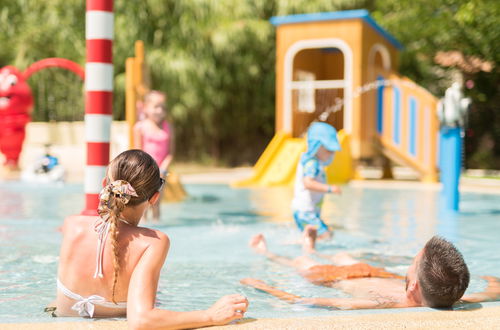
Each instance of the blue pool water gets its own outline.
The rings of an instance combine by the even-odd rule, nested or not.
[[[320,316],[343,312],[289,305],[270,296],[239,284],[239,278],[256,277],[301,296],[341,297],[343,293],[310,284],[285,267],[273,264],[252,253],[247,245],[250,236],[261,232],[265,233],[271,250],[287,256],[300,255],[300,247],[292,243],[300,237],[292,222],[289,206],[292,192],[286,188],[246,189],[232,189],[223,185],[188,185],[187,189],[191,197],[186,202],[162,205],[162,222],[154,227],[167,233],[171,239],[171,249],[160,279],[158,298],[161,307],[178,311],[206,308],[223,294],[241,293],[247,296],[251,303],[247,317],[287,317]],[[500,275],[500,195],[468,193],[462,194],[461,213],[456,216],[443,215],[438,212],[439,192],[429,189],[382,189],[345,187],[342,196],[327,196],[324,206],[324,219],[336,228],[334,240],[317,246],[322,253],[329,254],[347,250],[366,261],[379,265],[383,264],[393,271],[404,274],[413,257],[432,235],[441,234],[455,243],[463,253],[473,276],[468,292],[484,289],[484,282],[478,275]],[[0,322],[14,322],[55,321],[42,312],[43,307],[54,298],[59,245],[62,238],[57,230],[66,215],[79,213],[83,207],[82,185],[42,186],[17,183],[0,183]]]

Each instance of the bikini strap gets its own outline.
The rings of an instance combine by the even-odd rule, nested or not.
[[[103,278],[103,257],[105,245],[106,240],[109,233],[109,229],[111,224],[109,221],[102,221],[102,219],[98,219],[95,228],[98,234],[97,246],[96,255],[96,269],[93,278],[98,278],[96,277]]]

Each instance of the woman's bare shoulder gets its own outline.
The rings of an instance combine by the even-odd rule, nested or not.
[[[82,230],[86,230],[91,226],[93,226],[97,218],[96,216],[73,215],[66,217],[63,223],[63,225],[61,229],[63,233],[68,232],[77,232]]]
[[[140,234],[140,238],[144,241],[149,245],[165,245],[169,246],[170,242],[168,235],[163,232],[159,230],[149,228],[145,227],[138,227],[134,229]]]

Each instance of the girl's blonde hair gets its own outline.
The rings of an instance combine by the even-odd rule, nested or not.
[[[124,203],[122,199],[110,196],[108,206],[111,211],[109,219],[110,225],[110,234],[114,257],[113,262],[114,269],[112,291],[112,301],[116,303],[115,298],[115,289],[120,269],[118,235],[118,220],[122,212],[126,206],[135,206],[150,199],[161,187],[161,182],[159,169],[157,164],[151,156],[145,152],[141,150],[134,149],[123,152],[111,161],[108,167],[107,180],[123,180],[128,182],[134,189],[137,195],[131,197],[128,203]]]

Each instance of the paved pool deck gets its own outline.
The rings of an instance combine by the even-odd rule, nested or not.
[[[173,171],[180,175],[181,182],[187,184],[230,184],[251,177],[252,173],[252,167],[221,168],[204,166],[193,164],[174,164]],[[394,167],[393,171],[395,178],[394,180],[382,180],[378,179],[381,175],[381,170],[376,168],[361,168],[361,175],[366,179],[362,180],[352,180],[348,185],[355,187],[364,187],[402,189],[432,189],[436,190],[441,189],[441,183],[423,183],[418,180],[418,174],[409,168],[399,167]],[[465,192],[476,192],[500,194],[500,180],[499,171],[495,172],[498,179],[475,177],[473,175],[477,172],[483,173],[485,171],[477,170],[467,170],[465,174],[461,176],[460,191]],[[0,167],[0,182],[4,181],[19,180],[20,172],[10,172]],[[71,183],[82,183],[83,179],[83,169],[80,171],[68,172],[66,180]],[[466,175],[470,172],[472,175]]]
[[[371,311],[374,313],[355,313],[355,311],[346,311],[342,314],[326,317],[314,317],[277,319],[244,319],[235,324],[207,328],[220,330],[231,329],[359,329],[500,329],[500,306],[493,303],[495,305],[483,304],[477,304],[474,309],[447,311],[440,311],[423,308],[400,310]],[[0,329],[7,330],[25,330],[29,329],[46,330],[62,330],[73,329],[77,330],[90,329],[108,329],[112,330],[127,329],[127,322],[122,320],[117,321],[103,320],[83,320],[79,322],[65,322],[58,318],[58,322],[42,323],[28,323],[0,324]]]
[[[441,183],[423,183],[418,180],[418,174],[407,168],[395,167],[393,171],[396,179],[392,180],[383,180],[377,179],[381,174],[379,169],[367,168],[363,169],[361,174],[367,179],[361,180],[352,180],[347,186],[358,187],[400,189],[420,189],[441,190]],[[229,184],[252,176],[252,168],[248,167],[239,167],[230,169],[213,169],[207,172],[189,172],[184,173],[180,172],[182,182],[188,184]],[[460,183],[460,192],[474,192],[500,194],[500,179],[490,179],[478,177],[469,177],[462,175]]]

